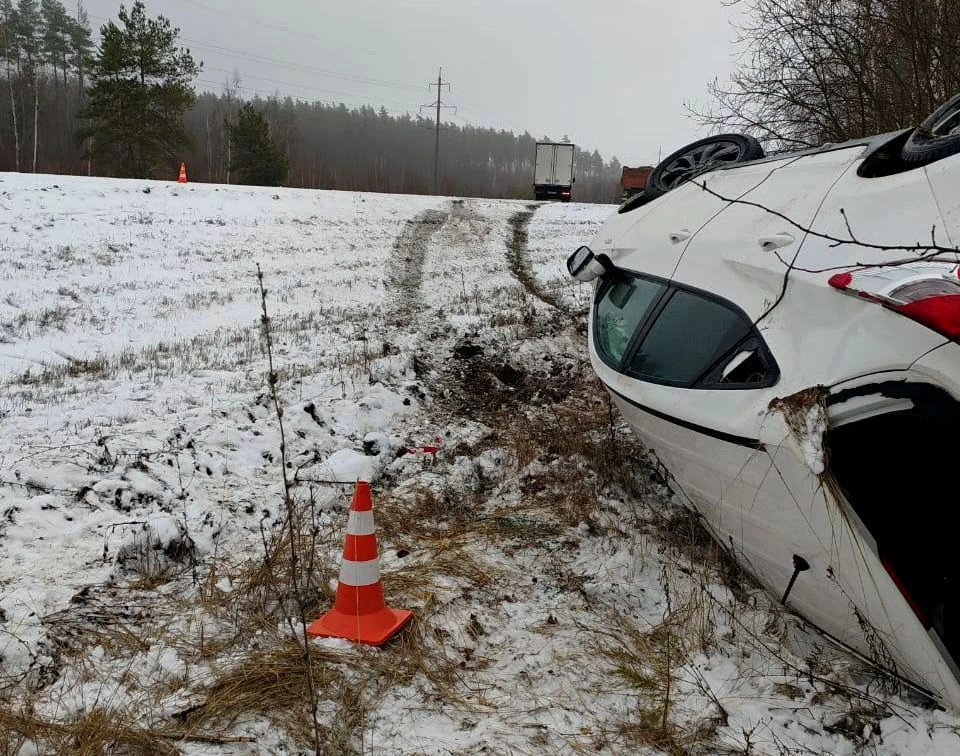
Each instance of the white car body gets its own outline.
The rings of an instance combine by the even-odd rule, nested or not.
[[[707,173],[632,211],[612,215],[589,247],[595,255],[605,254],[616,268],[721,297],[753,321],[772,359],[762,372],[773,383],[739,388],[679,386],[626,374],[626,362],[600,355],[598,329],[597,305],[591,308],[589,339],[592,365],[629,424],[666,466],[678,494],[700,514],[716,538],[771,591],[781,597],[794,575],[795,554],[811,566],[797,575],[785,604],[822,631],[951,707],[960,709],[960,651],[948,652],[940,636],[900,590],[885,559],[926,570],[921,546],[908,534],[898,554],[896,501],[864,499],[855,507],[829,474],[832,464],[823,451],[825,425],[849,454],[847,478],[858,491],[876,491],[897,478],[931,476],[931,470],[889,469],[897,460],[865,428],[887,428],[883,423],[917,423],[911,411],[960,400],[960,346],[945,335],[861,296],[851,296],[828,282],[837,271],[920,256],[917,251],[871,249],[864,244],[908,247],[935,241],[950,248],[960,242],[960,155],[887,176],[862,177],[857,171],[878,142],[865,140],[809,152],[783,155]],[[882,268],[855,274],[855,282],[888,291],[914,276],[955,276],[957,256],[925,254],[930,268]],[[956,522],[953,514],[926,513],[930,491],[924,487],[918,501],[902,501],[904,533],[930,527],[932,543]],[[647,340],[657,343],[651,332],[625,344],[639,370],[650,363]],[[615,322],[610,285],[599,278],[597,286]],[[859,244],[836,244],[803,229],[846,240],[852,230]],[[892,447],[923,444],[923,438],[891,438]],[[887,460],[873,472],[860,453]],[[876,532],[866,526],[858,511],[877,518]],[[723,368],[744,364],[742,351]],[[662,317],[653,305],[645,323]],[[691,341],[702,332],[694,327],[686,332]],[[952,496],[944,494],[944,510],[952,506]],[[946,487],[950,470],[938,470]]]

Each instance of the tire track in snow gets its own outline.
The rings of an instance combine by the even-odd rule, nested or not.
[[[527,254],[529,224],[539,206],[538,204],[529,204],[527,209],[516,213],[508,220],[512,231],[512,236],[507,245],[507,259],[511,273],[525,288],[532,295],[549,306],[563,312],[568,312],[569,308],[565,305],[557,293],[546,289],[538,282],[531,269]]]
[[[406,226],[395,240],[384,283],[388,295],[389,309],[389,316],[392,321],[406,320],[421,307],[420,291],[428,247],[433,237],[450,216],[449,211],[431,209],[422,212],[407,222]]]
[[[492,233],[498,222],[481,214],[471,201],[461,199],[453,201],[453,207],[450,220],[453,225],[451,229],[453,243],[450,248],[457,257],[468,259],[478,259],[485,254],[484,244],[486,240]]]

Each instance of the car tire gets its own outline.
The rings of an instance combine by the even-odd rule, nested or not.
[[[724,134],[706,138],[687,145],[664,158],[650,175],[644,191],[647,200],[656,198],[681,185],[692,178],[715,168],[734,163],[745,162],[765,157],[763,148],[755,138],[740,134]]]
[[[916,128],[912,131],[901,149],[901,158],[908,167],[913,168],[925,165],[960,152],[960,95],[956,95],[936,110]]]

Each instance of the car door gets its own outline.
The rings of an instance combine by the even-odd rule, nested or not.
[[[738,305],[755,319],[775,301],[782,290],[784,275],[793,259],[800,253],[805,241],[804,229],[809,228],[818,214],[825,197],[841,176],[855,164],[863,153],[863,145],[800,156],[776,163],[758,163],[704,177],[709,191],[730,201],[696,236],[678,261],[673,277],[677,281],[735,297]],[[731,179],[740,173],[747,174],[733,183]],[[739,191],[745,184],[752,187],[746,192]]]
[[[710,520],[721,524],[725,515],[717,507],[732,494],[752,497],[769,469],[760,460],[767,445],[780,446],[786,430],[766,409],[775,395],[780,369],[748,317],[735,305],[710,294],[643,275],[625,274],[601,284],[592,318],[591,355],[595,369],[629,424],[654,449],[685,491]]]
[[[807,466],[781,413],[769,411],[771,402],[778,397],[779,366],[750,318],[735,304],[704,291],[633,273],[623,273],[601,283],[591,319],[591,357],[595,370],[627,422],[670,472],[675,491],[702,516],[715,535],[772,591],[784,592],[794,569],[794,554],[818,566],[821,576],[830,560],[832,532],[816,471]],[[846,613],[846,604],[835,596],[827,596],[809,581],[799,581],[794,593],[814,620],[827,625]]]
[[[666,278],[670,277],[691,241],[719,213],[726,207],[727,203],[690,181],[647,204],[625,213],[614,213],[600,229],[590,246],[595,253],[605,253],[618,266]],[[741,196],[757,186],[774,167],[784,161],[774,161],[763,171],[720,171],[710,177],[722,176],[723,191],[735,196]]]

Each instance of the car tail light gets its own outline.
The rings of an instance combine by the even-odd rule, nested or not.
[[[844,272],[833,275],[828,282],[830,286],[842,290],[848,289],[854,278],[850,272]]]
[[[945,293],[929,293],[918,296],[902,306],[890,305],[890,308],[927,326],[947,337],[956,340],[960,337],[960,286],[953,285],[954,292]],[[909,292],[902,296],[913,296]]]
[[[862,269],[835,274],[828,281],[829,285],[845,293],[879,304],[888,309],[901,314],[929,328],[954,341],[960,341],[960,266],[946,263],[929,262],[899,265],[886,268]]]

